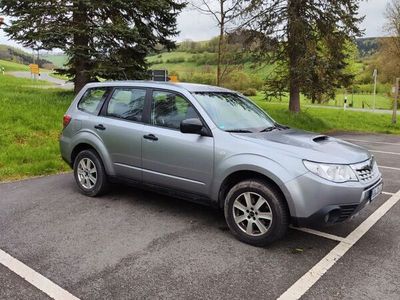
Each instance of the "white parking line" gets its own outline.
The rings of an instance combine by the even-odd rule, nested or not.
[[[40,274],[23,263],[19,261],[7,253],[0,249],[0,263],[15,273],[46,294],[52,298],[58,300],[79,300],[79,299],[51,281]]]
[[[379,168],[385,169],[396,170],[400,171],[400,168],[393,167],[383,166],[379,165]]]
[[[400,143],[394,143],[384,142],[370,141],[355,139],[344,138],[345,140],[350,141],[362,142],[369,143],[383,144],[390,145],[400,146]]]
[[[327,233],[323,232],[308,228],[290,226],[290,228],[307,233],[315,235],[326,238],[332,240],[341,242],[345,240],[345,238],[334,235]]]
[[[367,149],[371,152],[386,154],[395,155],[400,155],[400,153],[398,152],[392,152],[382,151]]]
[[[382,194],[387,195],[393,196],[395,194],[393,193],[383,191]]]
[[[366,233],[370,230],[372,226],[388,212],[400,199],[400,190],[385,202],[360,225],[352,232],[320,261],[297,281],[277,299],[286,300],[298,299],[304,295],[337,261]]]

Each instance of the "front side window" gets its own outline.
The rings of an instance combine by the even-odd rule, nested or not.
[[[79,102],[78,107],[78,109],[91,114],[97,114],[99,111],[103,102],[107,97],[108,93],[109,95],[110,88],[106,87],[101,87],[97,88],[92,88],[87,90],[84,94]]]
[[[198,114],[190,103],[183,97],[177,94],[171,92],[159,91],[154,91],[153,96],[151,118],[151,124],[164,127],[175,129],[179,129],[181,121],[185,119],[194,118],[198,118]]]
[[[274,126],[275,122],[263,111],[255,105],[249,100],[235,93],[215,92],[195,92],[193,94],[200,104],[205,110],[216,125],[222,130],[236,132],[234,131],[255,132]]]
[[[123,119],[127,120],[141,122],[142,118],[143,111],[146,94],[146,90],[142,89],[128,88],[116,88],[113,93],[109,101],[106,114],[109,116]]]

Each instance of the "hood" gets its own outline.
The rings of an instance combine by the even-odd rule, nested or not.
[[[324,135],[320,135],[310,132],[293,129],[286,129],[284,130],[276,130],[268,132],[249,134],[234,134],[235,137],[241,138],[271,149],[277,150],[288,153],[296,157],[313,161],[329,163],[350,164],[367,160],[372,155],[364,148],[345,141]]]

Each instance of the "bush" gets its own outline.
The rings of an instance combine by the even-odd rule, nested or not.
[[[198,65],[216,65],[217,63],[217,54],[213,53],[205,53],[201,55],[195,55],[197,56],[193,57],[195,61],[194,62]]]
[[[242,71],[233,71],[233,72],[223,80],[223,86],[224,86],[231,89],[239,91],[245,91],[249,89],[253,89],[258,90],[262,89],[264,83],[262,79],[254,75],[249,75],[246,73]]]
[[[248,96],[256,96],[257,94],[257,90],[253,88],[248,88],[247,90],[243,91],[243,95]]]
[[[163,64],[164,63],[162,59],[158,59],[160,60],[154,60],[150,62],[149,61],[149,65]]]
[[[371,83],[369,84],[361,84],[353,86],[348,89],[348,92],[352,92],[355,94],[373,94],[374,89],[374,85]],[[379,94],[385,94],[390,93],[391,87],[391,85],[389,84],[384,84],[378,83],[377,86],[376,92]]]
[[[185,75],[187,76],[182,76],[181,81],[185,82],[189,82],[203,84],[215,85],[216,83],[216,75],[212,73],[193,73],[189,74]]]
[[[173,58],[168,58],[166,61],[166,63],[172,63],[172,64],[176,63],[180,63],[185,62],[185,58],[183,57],[171,57]]]

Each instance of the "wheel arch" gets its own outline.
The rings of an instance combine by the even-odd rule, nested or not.
[[[289,193],[284,186],[284,183],[272,177],[255,170],[236,170],[225,177],[220,186],[218,194],[218,207],[223,208],[226,196],[231,188],[238,183],[245,180],[252,179],[258,179],[267,183],[270,185],[279,193],[283,200],[291,216],[293,212],[291,206],[291,199]]]
[[[77,140],[77,141],[72,148],[70,156],[71,162],[72,167],[74,163],[74,161],[79,152],[90,149],[91,150],[95,151],[99,156],[104,166],[105,170],[108,175],[114,175],[115,173],[112,163],[111,159],[107,150],[104,145],[100,142],[93,141],[93,140],[87,137],[82,137],[78,139]]]

